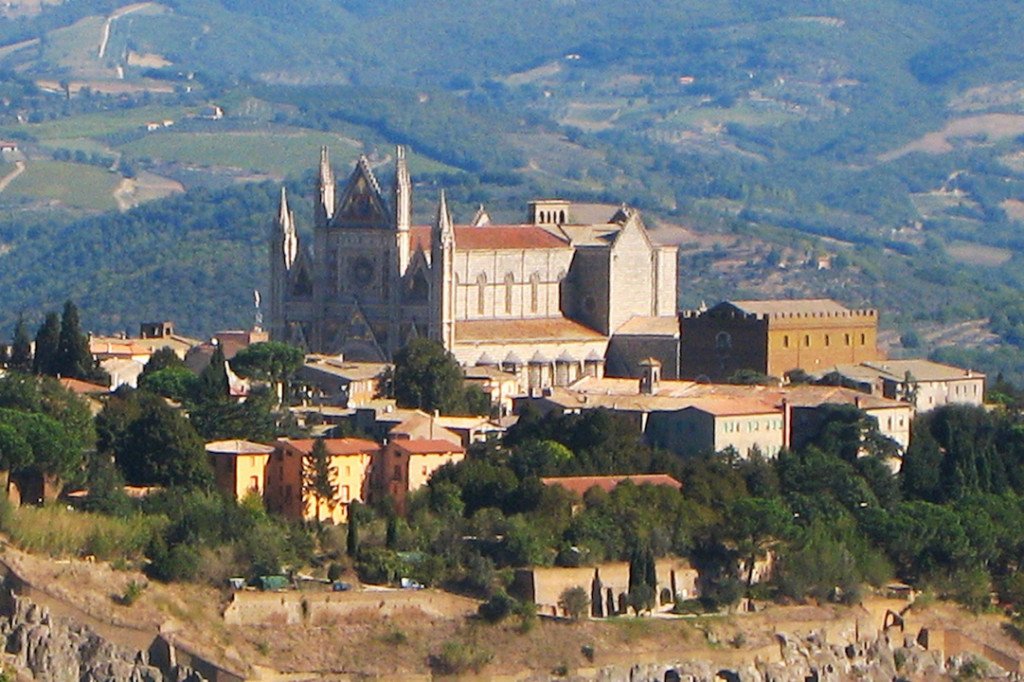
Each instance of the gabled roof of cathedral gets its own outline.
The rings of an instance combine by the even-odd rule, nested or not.
[[[332,223],[343,221],[365,222],[375,224],[390,224],[391,215],[386,206],[382,196],[380,187],[365,156],[361,156],[356,165],[335,208],[334,216],[328,216]]]
[[[532,225],[509,225],[497,226],[454,226],[456,250],[511,250],[567,248],[570,244],[565,240],[540,227]],[[426,251],[430,250],[432,228],[428,226],[415,226],[411,228],[412,247]]]

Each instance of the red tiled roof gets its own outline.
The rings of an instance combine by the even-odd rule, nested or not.
[[[245,455],[268,454],[274,452],[274,447],[267,445],[244,440],[234,439],[236,440],[225,440],[209,442],[205,444],[205,450],[211,454],[236,455]]]
[[[380,449],[379,444],[368,440],[356,438],[342,438],[338,439],[322,439],[330,456],[342,456],[372,453]],[[303,455],[311,454],[313,446],[317,439],[286,439],[280,439],[276,442],[283,447],[294,450]]]
[[[568,242],[540,227],[532,225],[516,225],[512,226],[458,226],[454,228],[456,250],[509,250],[569,248]],[[412,248],[430,249],[432,228],[428,226],[412,226],[411,231]]]
[[[466,451],[463,446],[447,440],[439,439],[396,439],[391,441],[394,446],[410,454],[462,453]]]
[[[62,386],[73,393],[87,395],[91,394],[110,393],[109,387],[94,384],[73,378],[62,378],[58,380]]]
[[[595,340],[605,338],[602,334],[567,318],[533,318],[529,319],[497,319],[458,321],[456,325],[456,340],[460,342],[502,340],[509,340],[522,343],[543,340]]]
[[[688,408],[696,409],[717,416],[732,416],[758,414],[768,414],[779,413],[780,410],[764,401],[755,398],[715,396],[713,397],[698,397],[691,400]]]
[[[593,487],[598,487],[606,492],[610,492],[621,483],[627,480],[636,485],[664,485],[673,487],[680,490],[684,485],[667,474],[639,474],[637,475],[583,476],[559,477],[544,477],[540,479],[545,486],[559,485],[569,491],[582,496]]]

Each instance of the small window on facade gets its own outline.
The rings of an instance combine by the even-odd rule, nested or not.
[[[809,335],[805,335],[804,340],[804,346],[806,347],[810,347],[811,343],[810,337]]]
[[[863,345],[861,346],[866,345],[866,336],[865,334],[861,334],[860,339],[860,344]]]
[[[731,349],[731,335],[727,332],[718,332],[715,341],[715,348],[720,351]]]
[[[504,281],[505,291],[505,302],[504,306],[506,314],[511,314],[513,306],[513,293],[514,277],[512,273],[507,273]]]
[[[784,334],[783,339],[783,346],[784,348],[788,348],[790,343],[789,336]]]
[[[851,345],[851,337],[848,333],[844,335],[844,343],[847,347]]]
[[[825,335],[824,339],[824,343],[826,347],[830,346],[830,337],[829,335]]]
[[[537,313],[539,306],[539,291],[540,277],[537,273],[533,273],[530,278],[530,303],[531,313]]]
[[[339,494],[340,502],[344,503],[348,503],[350,500],[350,487],[346,485],[339,487]]]
[[[481,273],[477,279],[477,309],[479,315],[484,315],[486,304],[486,290],[487,278],[485,274]]]

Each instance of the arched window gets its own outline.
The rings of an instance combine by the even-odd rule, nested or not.
[[[485,273],[480,273],[477,278],[477,310],[478,314],[482,316],[485,312],[486,300],[486,292],[487,278]]]
[[[731,340],[731,335],[727,332],[722,331],[717,334],[715,340],[715,349],[719,351],[730,350],[732,345]]]
[[[504,279],[505,297],[505,314],[512,314],[513,300],[513,295],[514,275],[511,273],[507,273]]]

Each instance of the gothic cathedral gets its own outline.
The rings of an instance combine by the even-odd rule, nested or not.
[[[679,338],[676,320],[677,247],[655,245],[636,210],[552,200],[531,201],[524,224],[494,225],[482,208],[469,225],[455,225],[442,192],[431,225],[412,225],[412,185],[403,148],[397,148],[391,202],[387,202],[367,159],[361,156],[339,195],[326,148],[322,149],[316,187],[312,249],[299,243],[294,217],[283,190],[271,244],[270,337],[320,353],[337,354],[354,361],[385,361],[411,338],[425,335],[438,340],[464,365],[494,365],[522,374],[531,388],[568,384],[583,374],[636,376],[636,363],[648,356],[661,360],[669,377],[677,363]]]

